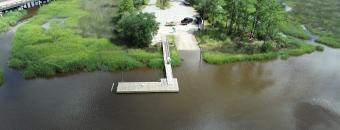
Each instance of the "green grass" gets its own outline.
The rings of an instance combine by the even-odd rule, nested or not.
[[[289,37],[284,40],[291,46],[293,47],[289,48],[285,48],[278,50],[280,51],[272,52],[261,53],[251,54],[238,54],[224,53],[213,51],[208,51],[203,53],[203,58],[207,63],[214,64],[221,64],[237,62],[252,61],[264,61],[276,59],[280,57],[283,59],[286,59],[291,56],[300,56],[304,54],[314,52],[317,48],[317,47],[310,44],[306,43],[301,40],[295,38]]]
[[[166,38],[168,42],[169,46],[173,47],[176,46],[176,39],[175,35],[167,35]]]
[[[160,51],[149,51],[142,49],[128,49],[124,46],[120,46],[109,41],[108,38],[89,35],[84,35],[84,31],[82,27],[91,25],[78,25],[84,17],[95,17],[96,14],[85,10],[82,6],[82,0],[70,0],[66,1],[56,1],[42,7],[36,16],[32,18],[29,22],[19,28],[15,34],[12,45],[11,55],[9,63],[9,67],[22,69],[24,73],[24,78],[47,77],[53,76],[59,73],[63,73],[83,71],[96,71],[94,70],[106,71],[125,70],[143,67],[159,68],[160,60],[162,57]],[[49,28],[46,30],[41,26],[52,19],[62,19],[63,23],[52,22]],[[174,53],[174,59],[178,59],[176,52]],[[177,65],[176,61],[173,65]],[[96,17],[99,19],[103,17]],[[100,22],[103,20],[97,20]]]
[[[321,36],[315,41],[317,42],[331,47],[336,48],[340,48],[340,40],[339,36],[338,38],[336,38],[329,36]]]
[[[171,7],[171,5],[170,0],[157,0],[156,3],[156,7],[160,8],[161,9],[167,9]],[[164,5],[161,4],[161,1],[164,1]]]
[[[4,82],[4,73],[2,69],[0,69],[0,87]]]
[[[26,15],[26,11],[12,11],[14,12],[10,12],[1,17],[0,18],[0,32],[4,32],[9,30],[10,27],[15,25],[22,17]]]
[[[295,37],[303,39],[308,39],[311,37],[306,33],[305,32],[300,23],[290,20],[286,22],[281,23],[280,29],[284,34]]]
[[[206,52],[204,53],[203,54],[203,58],[207,63],[214,64],[222,64],[235,62],[248,61],[260,61],[276,59],[278,56],[278,54],[273,52],[260,54],[250,54],[252,55],[244,54],[229,54],[217,52]]]
[[[214,30],[209,28],[208,29],[199,31],[196,31],[194,34],[199,43],[200,48],[201,48],[204,50],[212,50],[216,49],[223,48],[223,46],[226,46],[232,44],[232,43],[231,39],[222,32],[218,30]]]
[[[288,48],[282,49],[279,51],[280,55],[286,56],[284,55],[293,56],[299,56],[303,55],[307,53],[311,53],[315,51],[316,51],[317,47],[313,45],[306,43],[303,41],[302,40],[290,37],[288,38],[286,38],[285,41],[286,41],[288,45],[289,44],[295,46],[292,48]]]

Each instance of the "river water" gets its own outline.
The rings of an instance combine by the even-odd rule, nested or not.
[[[20,71],[8,68],[6,63],[10,53],[11,41],[16,28],[8,32],[0,34],[0,66],[4,68],[5,74],[5,83],[0,89],[0,129],[108,129],[128,129],[133,130],[140,129],[155,130],[168,129],[220,130],[227,129],[251,129],[258,130],[273,129],[277,130],[300,129],[340,129],[340,59],[340,50],[326,47],[324,52],[316,52],[298,57],[293,57],[286,60],[276,60],[265,62],[246,62],[221,65],[209,65],[200,61],[200,53],[196,51],[180,51],[184,64],[174,69],[174,75],[179,79],[180,93],[170,94],[166,93],[154,94],[116,94],[110,92],[112,82],[123,81],[157,81],[163,76],[162,71],[144,68],[125,72],[86,72],[74,74],[61,75],[50,79],[25,80],[22,76]],[[313,45],[317,35],[308,41]]]

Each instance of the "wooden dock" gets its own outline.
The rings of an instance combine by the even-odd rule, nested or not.
[[[166,75],[166,78],[161,79],[161,81],[159,82],[118,82],[117,93],[148,93],[163,92],[161,93],[170,92],[179,92],[179,88],[177,79],[173,77],[171,62],[170,49],[168,44],[166,38],[162,38],[163,57]],[[113,85],[111,89],[111,91],[113,91],[114,85]]]

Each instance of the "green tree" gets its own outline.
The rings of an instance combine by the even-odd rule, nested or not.
[[[119,14],[122,14],[120,15],[128,13],[133,13],[136,9],[135,10],[134,0],[122,0],[120,4],[119,5],[119,11],[118,9]]]
[[[203,30],[205,25],[205,20],[208,20],[211,24],[212,22],[213,26],[222,21],[223,21],[224,18],[223,17],[224,14],[222,6],[224,2],[224,0],[198,0],[197,3],[198,3],[196,8],[200,14],[203,20],[202,23]]]
[[[157,33],[159,27],[159,23],[156,22],[156,18],[153,14],[147,13],[131,13],[133,14],[124,15],[118,22],[116,26],[116,30],[118,34],[119,37],[128,42],[128,45],[132,46],[141,47],[146,47],[150,44],[151,44],[153,36]]]
[[[279,30],[279,26],[280,22],[284,21],[283,18],[283,13],[281,7],[277,1],[275,0],[256,0],[256,4],[255,6],[256,10],[253,17],[253,24],[252,31],[255,36],[259,39],[267,40],[269,39],[273,39],[278,32]]]

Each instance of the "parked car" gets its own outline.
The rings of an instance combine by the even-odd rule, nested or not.
[[[181,21],[182,26],[183,25],[186,25],[192,23],[193,22],[193,18],[187,17],[185,18]]]
[[[166,22],[165,26],[176,26],[178,24],[176,22],[172,21],[170,22]]]

